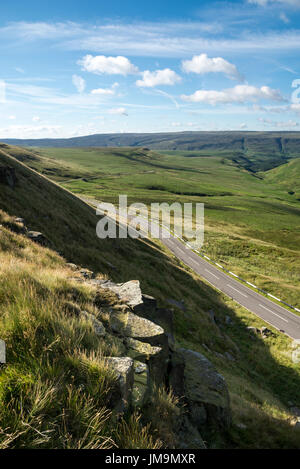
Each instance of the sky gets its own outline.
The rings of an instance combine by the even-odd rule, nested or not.
[[[70,0],[46,2],[31,0],[16,0],[0,3],[0,138],[59,138],[101,133],[240,130],[300,130],[300,0],[183,1],[154,0],[150,2],[132,1]]]

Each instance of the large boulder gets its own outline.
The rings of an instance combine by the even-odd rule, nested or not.
[[[110,402],[110,406],[118,413],[124,413],[130,405],[131,401],[132,392],[134,381],[134,362],[132,358],[128,357],[107,357],[105,361],[109,368],[114,374],[116,378],[115,384],[111,392]]]
[[[102,283],[101,287],[108,289],[116,293],[120,300],[125,303],[133,309],[139,305],[143,303],[141,290],[140,286],[140,282],[137,280],[132,280],[125,283],[116,284],[110,281]]]
[[[127,338],[131,338],[136,340],[136,342],[131,341],[127,342],[130,348],[142,354],[140,358],[144,358],[143,356],[151,351],[152,356],[159,352],[159,360],[151,360],[150,366],[151,370],[151,375],[154,380],[158,382],[164,380],[167,370],[169,359],[169,351],[168,338],[163,329],[156,324],[129,311],[125,312],[115,312],[115,311],[110,314],[110,326],[113,331]],[[146,346],[142,347],[138,342],[143,342],[153,347],[159,347],[160,350],[152,348],[152,349]],[[139,351],[135,350],[139,347]],[[139,358],[137,354],[135,358]]]
[[[212,364],[206,357],[199,353],[191,350],[182,349],[178,349],[185,362],[184,373],[184,389],[190,417],[192,423],[200,430],[205,426],[208,425],[225,429],[229,427],[231,422],[231,416],[229,395],[227,386],[225,380],[217,371]]]
[[[118,298],[124,303],[130,307],[134,313],[147,317],[151,317],[149,318],[152,319],[151,314],[157,307],[157,300],[151,296],[143,294],[141,290],[140,283],[138,280],[132,280],[125,283],[116,284],[110,281],[103,281],[97,283],[103,288],[108,289],[112,291],[117,294]]]
[[[33,231],[28,231],[27,236],[33,241],[43,246],[47,246],[49,243],[47,239],[41,232]]]
[[[165,342],[165,335],[164,331],[161,327],[146,319],[138,316],[130,311],[121,312],[117,311],[112,311],[110,315],[110,325],[113,331],[127,337],[131,337],[141,341],[147,342],[154,346],[162,344]]]

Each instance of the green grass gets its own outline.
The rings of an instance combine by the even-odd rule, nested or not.
[[[270,183],[278,185],[279,187],[286,188],[291,195],[300,200],[300,159],[293,159],[286,164],[281,166],[277,168],[272,169],[265,173],[265,180]]]
[[[124,424],[128,429],[128,439],[131,434],[137,447],[151,447],[158,444],[152,437],[147,428],[142,426],[138,419],[121,420],[118,424],[109,407],[110,393],[116,379],[103,360],[105,356],[117,356],[121,353],[115,343],[97,338],[90,323],[71,314],[66,307],[71,301],[82,310],[94,311],[93,300],[94,293],[92,288],[71,280],[72,271],[68,270],[63,259],[53,252],[35,245],[24,237],[2,227],[0,239],[0,336],[7,344],[7,364],[0,372],[0,448],[105,449],[122,446],[121,434]],[[0,211],[0,222],[13,224],[13,220]],[[143,433],[143,440],[138,436]]]
[[[75,193],[103,201],[118,203],[118,194],[127,194],[129,202],[143,202],[149,205],[152,202],[203,202],[205,206],[205,240],[204,249],[208,255],[220,261],[230,270],[296,307],[300,302],[300,258],[299,254],[300,238],[300,208],[297,189],[297,182],[300,171],[298,158],[269,171],[256,173],[247,171],[237,160],[237,152],[207,150],[189,152],[185,151],[164,151],[159,153],[142,149],[123,148],[85,149],[48,148],[34,150],[35,160],[29,159],[26,163],[47,175]]]
[[[135,240],[98,240],[95,235],[96,217],[93,210],[70,193],[38,175],[8,156],[7,151],[16,154],[16,149],[7,148],[0,153],[0,164],[15,167],[18,182],[14,188],[1,184],[0,207],[8,213],[1,212],[0,223],[4,226],[0,233],[0,335],[8,344],[8,366],[0,372],[0,439],[2,447],[76,448],[83,447],[92,448],[115,444],[121,447],[147,447],[172,446],[173,437],[169,419],[176,413],[176,404],[171,396],[161,391],[155,400],[166,421],[161,422],[155,408],[143,409],[140,416],[128,415],[118,426],[111,420],[107,406],[105,390],[109,389],[109,377],[103,369],[99,355],[118,354],[118,344],[96,343],[88,326],[67,315],[64,307],[65,301],[73,301],[93,312],[92,301],[93,293],[89,288],[80,287],[68,278],[72,273],[66,270],[64,260],[53,251],[35,245],[19,234],[11,233],[10,228],[18,232],[18,227],[9,215],[24,217],[30,229],[40,230],[47,235],[53,248],[66,259],[122,282],[136,278],[140,280],[144,292],[157,297],[161,305],[168,307],[167,299],[185,300],[186,311],[174,307],[176,340],[181,345],[204,353],[227,379],[233,411],[233,426],[227,434],[204,435],[209,447],[246,448],[299,448],[299,433],[294,429],[288,403],[300,406],[300,379],[299,366],[291,361],[291,341],[274,329],[274,335],[264,340],[259,336],[254,336],[247,330],[248,326],[262,327],[265,323],[217,291],[181,263],[158,242]],[[218,324],[211,321],[209,310],[214,311]],[[228,361],[224,355],[228,351],[236,360]],[[180,168],[185,167],[185,158],[176,163]],[[117,170],[109,152],[106,157]],[[134,155],[135,164],[140,167],[136,160],[145,157]],[[228,325],[225,316],[231,316],[232,324]],[[238,426],[242,423],[247,426],[244,430]],[[81,383],[88,391],[82,393]],[[81,167],[85,161],[81,153]],[[164,160],[162,165],[167,166],[169,161]],[[159,162],[162,157],[153,155]],[[103,383],[99,394],[99,383]]]

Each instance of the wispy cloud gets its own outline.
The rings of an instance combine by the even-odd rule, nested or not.
[[[300,0],[248,0],[248,3],[251,4],[259,5],[260,6],[264,6],[278,4],[286,6],[297,7],[299,7],[300,9]]]
[[[105,93],[96,93],[92,94],[88,93],[70,94],[63,93],[58,89],[39,86],[15,83],[7,83],[6,86],[8,102],[12,100],[20,102],[29,102],[37,104],[46,104],[50,106],[62,106],[74,108],[74,107],[85,108],[95,108],[104,103]]]
[[[10,125],[12,126],[4,127],[0,128],[0,138],[33,138],[38,137],[46,133],[51,137],[56,137],[61,130],[62,130],[62,126],[56,125],[45,125],[41,126],[31,125],[33,126],[27,125]]]
[[[269,126],[279,128],[281,129],[286,128],[292,128],[299,127],[299,122],[291,120],[285,121],[274,121],[270,119],[261,118],[257,119],[266,126]]]
[[[279,17],[285,24],[289,24],[290,22],[289,18],[287,16],[284,12],[281,12],[279,16]]]
[[[108,110],[108,113],[114,115],[121,115],[128,116],[128,114],[126,108],[122,107],[117,107],[119,108],[113,108]]]
[[[185,101],[197,103],[207,103],[212,105],[221,104],[254,102],[260,100],[284,101],[284,99],[278,90],[274,90],[267,86],[258,87],[247,85],[238,85],[233,88],[226,89],[221,91],[213,90],[198,90],[191,95],[182,95],[181,98]]]
[[[84,79],[82,77],[75,74],[72,77],[72,81],[74,85],[79,93],[83,93],[85,89],[86,85],[86,83]]]
[[[19,22],[0,28],[0,39],[9,37],[15,42],[19,40],[25,41],[48,40],[53,42],[63,49],[80,51],[87,50],[98,53],[124,55],[166,57],[184,57],[199,54],[199,51],[214,52],[245,52],[249,51],[264,52],[268,50],[278,51],[283,50],[300,50],[300,30],[277,31],[272,30],[261,33],[250,32],[247,28],[236,27],[225,34],[220,28],[213,28],[214,23],[204,25],[198,22],[176,23],[137,23],[125,24],[87,25],[68,22],[62,23],[31,23]],[[105,61],[104,65],[97,66],[94,57],[90,56],[82,66],[95,67],[96,73],[104,73],[109,61]],[[121,70],[127,73],[133,73],[135,69],[127,64]]]

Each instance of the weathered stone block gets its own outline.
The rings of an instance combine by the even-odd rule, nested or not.
[[[114,373],[116,377],[116,382],[111,394],[110,403],[111,407],[118,413],[123,413],[129,406],[131,402],[131,398],[134,380],[134,361],[129,357],[109,357],[105,359],[105,361],[109,367]]]
[[[132,395],[132,403],[133,407],[139,409],[143,407],[149,397],[150,393],[150,383],[149,370],[146,364],[139,361],[134,361],[134,381]]]

